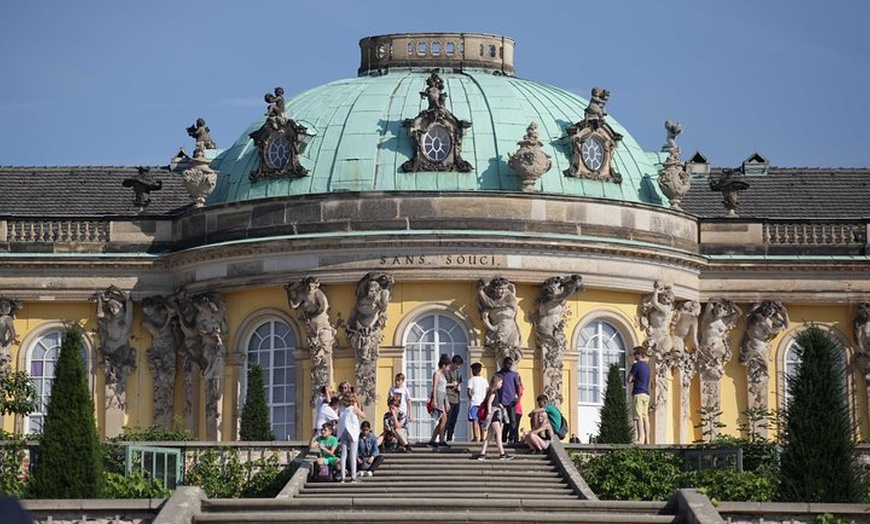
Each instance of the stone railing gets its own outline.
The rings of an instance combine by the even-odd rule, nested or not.
[[[108,242],[110,238],[110,222],[94,220],[78,221],[56,220],[11,220],[6,222],[6,241],[11,242]]]
[[[765,244],[772,245],[865,245],[867,240],[867,229],[865,223],[843,222],[772,222],[763,224],[763,240]]]

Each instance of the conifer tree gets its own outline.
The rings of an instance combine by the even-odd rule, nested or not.
[[[101,495],[103,480],[102,458],[94,415],[94,406],[90,393],[84,366],[81,358],[82,346],[81,332],[75,327],[70,327],[64,334],[56,369],[40,442],[38,460],[30,484],[31,495],[37,498],[73,499],[82,498],[95,498]]]
[[[790,399],[786,408],[786,419],[781,466],[780,498],[784,501],[842,503],[859,501],[862,488],[854,453],[853,429],[843,389],[844,380],[842,363],[838,361],[844,355],[840,344],[827,332],[812,326],[797,336],[795,341],[800,348],[800,361],[796,374],[788,385]]]
[[[607,379],[604,402],[600,412],[599,433],[596,439],[596,443],[621,444],[630,444],[633,440],[633,429],[629,417],[623,374],[617,363],[613,363],[610,367]]]
[[[271,441],[275,438],[271,427],[268,404],[267,405],[264,374],[261,366],[257,364],[252,364],[249,369],[245,403],[241,415],[240,440],[245,441]]]

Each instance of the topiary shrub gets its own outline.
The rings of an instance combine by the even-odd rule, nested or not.
[[[795,377],[788,384],[790,399],[786,407],[786,422],[782,436],[784,444],[780,462],[781,481],[779,498],[784,501],[842,503],[859,502],[863,491],[862,480],[855,460],[853,430],[843,389],[844,379],[840,359],[843,351],[839,343],[829,333],[811,325],[796,337],[800,358]]]
[[[30,481],[30,494],[36,498],[94,498],[101,495],[104,481],[100,445],[97,435],[93,404],[88,387],[84,365],[81,359],[82,347],[81,335],[77,327],[71,327],[64,334],[60,353],[56,366],[56,374],[47,408],[36,466]]]
[[[575,463],[586,482],[599,498],[606,500],[649,500],[664,501],[670,497],[679,484],[681,475],[680,468],[681,460],[672,453],[655,450],[631,448],[610,451],[605,454],[594,457],[584,463],[575,459]]]
[[[618,365],[614,363],[610,366],[606,385],[604,401],[600,410],[599,433],[595,439],[596,443],[619,444],[632,444],[634,430],[630,422],[623,374]]]
[[[240,441],[271,441],[275,439],[271,425],[266,397],[265,381],[262,367],[257,364],[252,364],[249,369],[245,403],[242,410],[240,428]]]

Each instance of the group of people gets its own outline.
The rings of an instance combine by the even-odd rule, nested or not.
[[[351,482],[359,482],[361,477],[365,475],[372,476],[383,460],[378,448],[378,437],[375,436],[365,413],[360,407],[359,399],[348,382],[342,382],[339,386],[338,394],[334,395],[329,386],[322,386],[317,417],[315,424],[316,432],[311,438],[310,449],[317,453],[317,466],[324,466],[332,471],[336,471],[341,482],[345,482],[349,474]]]
[[[486,460],[489,443],[494,440],[498,450],[500,460],[510,460],[514,457],[505,452],[505,443],[523,443],[529,446],[534,454],[545,451],[562,423],[562,414],[544,394],[536,398],[537,407],[529,415],[531,422],[531,429],[520,436],[519,425],[522,414],[521,401],[524,389],[520,376],[513,368],[513,358],[505,357],[500,370],[488,380],[480,376],[482,366],[479,362],[471,365],[472,376],[468,381],[466,392],[469,402],[468,416],[473,442],[482,442],[482,448],[477,460]],[[428,403],[430,413],[436,421],[431,438],[427,445],[434,448],[449,447],[448,442],[452,440],[459,412],[462,379],[460,371],[464,359],[457,355],[451,359],[446,355],[441,355],[437,369],[433,374],[431,390]]]
[[[399,372],[389,392],[382,432],[376,436],[349,382],[341,382],[335,395],[328,385],[321,388],[314,434],[310,444],[317,457],[317,464],[335,469],[341,481],[359,482],[362,476],[373,475],[382,462],[381,447],[412,453],[407,428],[413,414],[410,392],[405,384],[405,376]],[[505,357],[500,368],[488,381],[481,375],[482,365],[476,362],[470,366],[472,374],[464,390],[469,402],[468,417],[473,442],[482,442],[482,447],[477,460],[486,460],[490,440],[495,442],[500,460],[513,460],[505,450],[506,443],[524,443],[535,453],[543,453],[562,426],[563,416],[546,395],[536,397],[536,407],[529,415],[530,429],[520,434],[519,424],[522,416],[521,401],[524,389],[520,376],[513,368],[513,359]],[[432,448],[449,448],[459,419],[463,358],[444,354],[440,357],[437,369],[433,374],[427,409],[436,422],[427,445]]]

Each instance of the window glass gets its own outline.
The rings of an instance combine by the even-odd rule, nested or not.
[[[295,401],[296,396],[294,351],[296,350],[296,339],[292,330],[285,322],[278,320],[269,320],[258,326],[252,334],[247,347],[247,364],[260,364],[263,369],[272,427],[276,439],[282,440],[296,438]]]
[[[462,379],[462,390],[460,394],[460,410],[454,434],[454,440],[464,440],[468,439],[467,424],[467,397],[465,390],[470,372],[468,358],[468,341],[465,331],[457,321],[447,315],[436,313],[417,318],[409,327],[406,335],[404,360],[406,380],[405,385],[409,388],[412,404],[412,421],[409,426],[409,436],[412,441],[429,439],[435,422],[426,411],[426,404],[432,385],[432,378],[441,354],[459,355],[463,358]]]
[[[783,407],[787,406],[790,399],[789,384],[796,376],[801,361],[800,356],[800,347],[795,341],[791,341],[785,351],[783,359],[784,370],[783,377],[784,397]],[[846,356],[844,352],[844,347],[840,345],[837,357],[841,367],[839,371],[842,380],[841,385],[842,394],[847,398],[848,393],[846,379]]]
[[[578,341],[578,400],[580,404],[589,405],[603,405],[603,398],[609,367],[613,363],[618,363],[621,370],[625,375],[625,366],[626,350],[624,342],[618,331],[611,325],[603,321],[596,320],[589,323],[582,329]]]
[[[56,364],[59,356],[64,330],[60,329],[54,329],[41,335],[27,351],[27,369],[36,388],[38,402],[36,411],[25,418],[25,433],[41,433],[42,430],[53,383],[56,376]],[[86,376],[89,370],[87,352],[83,345],[81,357],[85,367]]]

